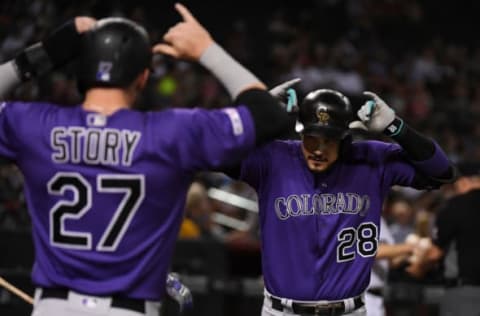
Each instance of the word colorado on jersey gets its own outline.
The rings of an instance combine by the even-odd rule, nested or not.
[[[354,193],[348,193],[339,192],[335,194],[330,193],[314,194],[303,194],[299,195],[293,194],[286,197],[277,197],[275,200],[275,211],[279,219],[284,220],[288,219],[289,217],[319,215],[326,215],[342,213],[347,214],[358,214],[363,217],[370,208],[370,199],[368,195],[361,195]]]

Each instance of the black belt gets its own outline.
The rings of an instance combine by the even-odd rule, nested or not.
[[[455,278],[451,279],[447,279],[446,282],[446,286],[449,287],[468,286],[480,286],[480,280],[476,279],[468,278]]]
[[[112,296],[111,307],[120,308],[137,312],[145,314],[145,300],[128,298],[124,297]],[[69,291],[68,289],[46,288],[42,288],[41,299],[52,298],[67,299]]]
[[[295,314],[304,315],[327,316],[335,316],[344,314],[346,311],[344,302],[340,302],[324,304],[306,303],[300,303],[292,302],[292,309]],[[271,300],[272,304],[272,308],[279,311],[284,311],[285,307],[278,298],[272,296],[268,296]],[[354,310],[358,309],[364,305],[363,299],[359,296],[354,298]]]
[[[369,288],[367,291],[368,293],[373,295],[375,296],[382,297],[384,296],[383,289],[381,288]]]

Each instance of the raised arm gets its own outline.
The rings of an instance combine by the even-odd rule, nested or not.
[[[351,127],[362,128],[374,132],[382,133],[395,141],[402,147],[410,162],[414,165],[417,172],[414,182],[414,187],[429,188],[436,188],[442,184],[447,183],[452,183],[456,177],[456,170],[445,153],[435,141],[423,135],[411,127],[402,119],[395,115],[394,110],[387,105],[383,100],[374,93],[370,92],[363,93],[370,98],[359,110],[357,114],[361,121],[357,121],[350,123]]]
[[[153,49],[154,53],[166,54],[175,58],[198,62],[211,72],[223,84],[233,100],[235,105],[243,105],[247,107],[253,119],[255,130],[255,141],[257,145],[264,143],[291,129],[292,121],[286,111],[279,106],[277,100],[266,91],[266,86],[253,74],[234,59],[214,41],[209,33],[197,20],[186,7],[176,3],[175,7],[183,20],[170,28],[163,38],[164,42],[155,45]]]
[[[77,17],[59,28],[44,40],[33,45],[25,49],[13,59],[1,65],[0,66],[0,101],[19,84],[32,78],[40,76],[55,68],[60,67],[70,61],[76,56],[79,47],[81,34],[86,31],[92,28],[95,23],[95,19],[88,17]]]

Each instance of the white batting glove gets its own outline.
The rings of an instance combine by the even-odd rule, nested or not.
[[[181,283],[178,274],[174,273],[169,273],[167,277],[166,288],[167,294],[178,303],[180,308],[180,312],[186,309],[191,309],[193,306],[193,298],[191,292],[188,287]]]
[[[296,78],[282,83],[269,90],[269,93],[282,103],[282,107],[283,105],[288,113],[294,113],[298,111],[298,101],[297,96],[295,91],[292,87],[296,84],[302,80],[300,78]]]
[[[269,93],[276,98],[285,109],[289,113],[293,114],[299,112],[298,100],[295,89],[291,88],[302,80],[300,78],[296,78],[282,83],[269,90]],[[304,129],[303,124],[298,121],[298,118],[295,125],[295,130],[298,134]]]
[[[386,128],[390,126],[395,119],[395,114],[394,110],[387,105],[383,100],[374,93],[366,91],[364,95],[368,96],[372,99],[368,101],[358,110],[357,114],[361,121],[355,121],[349,124],[349,128],[358,128],[366,130],[373,132],[384,132]]]

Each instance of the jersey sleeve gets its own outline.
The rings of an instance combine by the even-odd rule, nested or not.
[[[411,186],[415,177],[416,170],[412,164],[407,160],[402,148],[397,144],[392,143],[385,146],[383,150],[383,154],[384,158],[383,162],[384,164],[384,184],[390,187],[394,185],[407,186]]]
[[[261,179],[268,179],[268,166],[271,164],[268,164],[269,158],[270,157],[268,149],[268,145],[264,145],[249,154],[247,158],[242,161],[240,169],[240,174],[238,180],[246,182],[248,184],[258,191],[260,186]]]
[[[22,115],[22,111],[25,111],[27,107],[25,103],[15,102],[2,102],[0,105],[0,156],[1,156],[10,160],[15,160],[17,157],[19,141],[15,138],[17,137],[15,126],[18,126]]]
[[[180,164],[183,168],[191,171],[208,170],[215,170],[230,166],[237,164],[254,148],[255,142],[255,132],[252,118],[247,108],[243,107],[234,107],[218,110],[192,109],[194,110],[176,110],[175,131],[174,140],[175,138],[176,158],[176,163]]]
[[[435,178],[439,179],[448,169],[450,164],[446,156],[439,146],[435,142],[435,150],[434,154],[431,158],[424,161],[413,161],[407,157],[409,156],[400,145],[391,143],[386,146],[383,152],[384,157],[383,159],[385,167],[384,172],[384,183],[386,186],[399,185],[412,187],[421,190],[429,190],[437,188],[442,184],[442,180],[438,181]],[[450,180],[445,180],[444,184]]]

